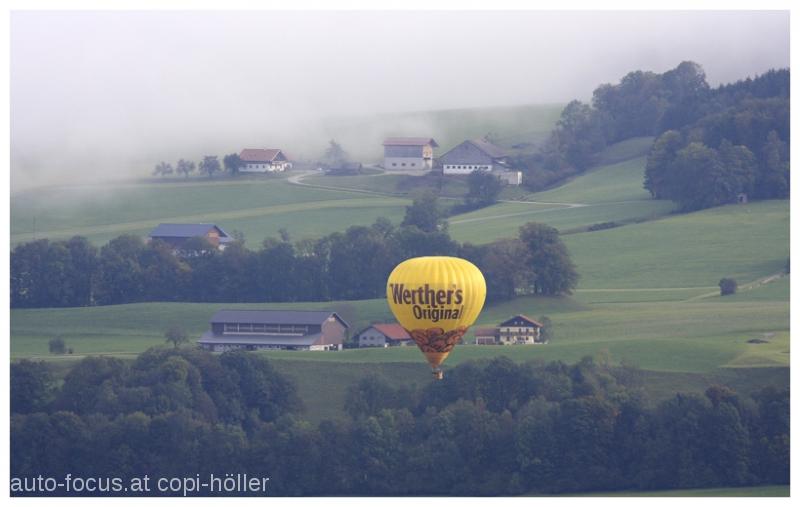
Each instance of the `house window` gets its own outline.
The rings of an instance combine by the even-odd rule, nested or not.
[[[411,163],[411,165],[413,168],[416,164],[415,163]]]
[[[395,167],[398,165],[396,163],[392,163],[392,166]]]
[[[402,163],[401,166],[405,167],[406,165],[406,163]]]

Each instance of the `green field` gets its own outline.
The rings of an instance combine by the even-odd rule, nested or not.
[[[606,158],[614,160],[628,153],[633,153],[636,157],[619,162],[614,162],[596,167],[556,188],[524,196],[523,200],[537,203],[503,202],[469,213],[450,217],[451,235],[457,240],[482,243],[516,235],[519,227],[529,221],[542,222],[557,228],[564,234],[583,232],[591,225],[608,222],[614,222],[620,225],[651,220],[665,216],[674,211],[675,206],[672,202],[652,200],[642,186],[646,158],[638,155],[644,144],[649,145],[650,138],[638,138],[632,145],[638,149],[620,150],[612,147],[605,151],[614,153]]]
[[[599,155],[598,166],[556,188],[534,194],[508,188],[503,195],[515,199],[450,218],[450,233],[455,240],[482,243],[516,235],[520,226],[530,221],[544,222],[560,229],[581,277],[576,292],[568,297],[524,297],[485,308],[477,324],[494,324],[520,312],[535,318],[546,314],[552,321],[554,337],[548,345],[525,347],[493,347],[465,344],[455,348],[444,369],[471,360],[483,361],[504,354],[517,361],[540,360],[576,361],[590,353],[642,367],[647,392],[658,399],[680,392],[702,392],[710,383],[724,383],[745,394],[769,384],[788,385],[790,339],[789,324],[789,276],[779,276],[789,255],[789,201],[768,201],[721,207],[688,214],[675,214],[672,202],[652,200],[642,186],[646,153],[652,138],[640,138],[613,145]],[[354,224],[369,224],[382,215],[398,223],[411,193],[434,182],[434,178],[375,174],[349,177],[312,176],[298,186],[281,177],[118,185],[114,187],[77,187],[31,191],[12,196],[11,244],[40,237],[62,238],[82,233],[98,244],[124,232],[144,234],[159,222],[206,221],[244,232],[251,248],[286,227],[294,240],[341,231]],[[163,331],[174,325],[183,326],[194,340],[207,329],[209,317],[220,308],[264,308],[262,304],[148,303],[102,307],[11,311],[11,358],[45,358],[62,371],[87,354],[107,354],[131,358],[151,346],[164,346]],[[275,351],[261,353],[296,381],[310,421],[341,417],[346,387],[373,372],[392,383],[423,384],[431,381],[428,367],[415,347],[322,353]],[[456,111],[379,117],[376,124],[406,126],[395,131],[376,130],[377,135],[427,135],[428,131],[408,129],[425,119],[444,150],[464,139],[492,132],[507,146],[538,138],[552,126],[560,107],[533,107],[476,112]],[[384,299],[348,302],[269,304],[270,308],[329,308],[342,314],[355,333],[372,322],[393,319]],[[735,296],[719,297],[717,284],[721,277],[734,277],[741,287]],[[467,190],[462,178],[445,180],[441,195],[458,198]],[[61,335],[74,355],[49,356],[47,342]],[[341,132],[365,128],[358,120],[337,125]],[[614,221],[618,227],[588,232],[589,225]]]
[[[743,205],[731,205],[688,214],[676,215],[653,221],[589,233],[568,235],[564,239],[581,274],[579,288],[657,288],[715,286],[722,277],[731,277],[742,283],[782,271],[789,256],[789,201],[763,201]]]
[[[110,187],[86,187],[32,191],[12,196],[11,244],[44,237],[59,239],[81,234],[99,245],[123,233],[145,235],[159,223],[211,222],[219,225],[228,232],[239,230],[256,246],[267,236],[276,236],[280,228],[288,229],[294,238],[319,237],[352,225],[368,225],[381,215],[397,221],[408,203],[406,199],[381,197],[344,191],[337,191],[292,185],[284,179],[266,178],[193,183],[156,183]]]
[[[720,297],[688,301],[661,301],[642,303],[602,303],[582,304],[571,298],[528,297],[486,307],[477,324],[493,324],[514,314],[547,315],[553,320],[556,339],[546,346],[517,348],[464,346],[452,353],[448,361],[451,366],[466,360],[487,358],[500,354],[512,354],[516,361],[535,359],[575,361],[586,355],[609,352],[614,360],[626,359],[650,370],[685,372],[708,372],[720,367],[789,366],[789,306],[787,301],[727,302]],[[134,354],[154,345],[163,344],[163,332],[172,325],[182,325],[195,339],[204,331],[213,312],[222,307],[255,308],[263,305],[241,305],[166,303],[147,303],[92,308],[13,310],[11,321],[11,357],[47,357],[47,341],[54,336],[61,335],[77,355],[100,353],[115,354]],[[415,348],[351,350],[328,354],[278,351],[265,353],[274,359],[344,362],[417,362],[421,358]],[[351,323],[355,332],[371,322],[388,320],[392,317],[383,299],[354,302],[268,305],[287,308],[331,308],[341,312]],[[751,344],[747,341],[767,333],[774,333],[767,344]]]

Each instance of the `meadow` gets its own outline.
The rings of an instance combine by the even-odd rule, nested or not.
[[[789,349],[789,275],[781,275],[789,255],[789,201],[762,201],[678,215],[672,202],[652,200],[642,186],[646,152],[652,138],[638,138],[614,145],[600,155],[600,165],[558,187],[534,194],[518,189],[504,189],[504,201],[483,209],[450,217],[450,233],[455,240],[482,243],[515,236],[520,226],[534,220],[559,228],[580,276],[576,292],[566,297],[525,297],[485,307],[477,325],[492,325],[520,312],[535,318],[546,315],[553,321],[553,338],[547,346],[495,347],[470,345],[471,336],[449,356],[445,369],[470,360],[485,361],[503,354],[516,361],[555,360],[574,362],[589,354],[616,364],[624,362],[640,366],[648,394],[658,399],[680,392],[702,392],[710,383],[724,383],[746,394],[767,385],[788,385]],[[315,175],[296,185],[281,177],[128,184],[115,187],[46,189],[12,196],[12,244],[38,237],[61,238],[83,233],[98,245],[123,232],[143,234],[159,222],[208,221],[244,233],[251,248],[286,227],[294,240],[322,235],[384,216],[398,224],[414,190],[432,184],[434,178],[379,174],[338,177]],[[163,332],[172,325],[182,326],[194,340],[207,329],[209,317],[220,308],[263,308],[261,304],[145,303],[104,307],[16,310],[11,311],[11,358],[48,359],[61,374],[84,355],[105,354],[130,358],[152,346],[165,346]],[[260,352],[295,381],[306,406],[304,415],[313,422],[342,416],[346,387],[372,373],[392,383],[423,384],[431,382],[428,366],[415,346],[322,353],[279,351]],[[327,309],[337,311],[350,323],[353,334],[373,322],[393,320],[384,299],[377,300],[271,304],[274,308]],[[492,129],[463,111],[444,113],[440,125],[452,127],[447,137],[437,137],[443,147]],[[63,356],[48,355],[48,340],[61,335],[75,353]],[[441,195],[459,198],[467,191],[463,179],[445,180]],[[720,297],[717,283],[723,276],[736,278],[741,288],[734,296]],[[613,221],[617,227],[589,232],[590,225]],[[491,121],[503,121],[504,111]],[[550,117],[535,129],[555,121]],[[520,130],[519,138],[532,135]]]
[[[366,117],[349,117],[331,118],[323,123],[324,128],[342,147],[356,158],[366,163],[379,160],[382,155],[381,143],[384,137],[397,136],[431,136],[439,143],[438,153],[443,153],[465,140],[483,137],[488,134],[496,142],[517,152],[530,152],[547,137],[560,116],[564,104],[532,104],[517,106],[507,106],[377,114]]]
[[[324,179],[324,186],[347,187],[340,190],[293,185],[286,180],[291,173],[283,175],[250,175],[233,178],[218,176],[211,180],[197,175],[186,179],[176,176],[161,180],[152,178],[136,182],[123,182],[38,188],[11,194],[11,245],[40,238],[62,239],[81,234],[99,246],[121,234],[145,235],[159,223],[202,222],[216,223],[225,230],[242,232],[252,246],[286,228],[294,239],[314,238],[355,225],[368,225],[381,216],[398,223],[408,202],[407,195],[428,185],[429,180],[404,176],[382,175],[367,179],[365,185],[347,177]],[[440,153],[463,141],[490,133],[507,146],[520,145],[517,150],[529,150],[549,132],[560,114],[561,104],[548,104],[510,107],[500,107],[373,115],[369,117],[334,118],[327,121],[326,130],[366,163],[380,160],[382,136],[410,134],[423,135],[430,131],[440,144]],[[445,183],[442,195],[461,198],[466,191],[465,183],[460,180]],[[381,196],[370,195],[356,190],[377,191]],[[384,194],[397,193],[401,198],[384,198]],[[365,140],[364,131],[376,138]]]
[[[293,185],[283,178],[266,178],[260,179],[231,180],[185,183],[155,183],[94,188],[89,186],[60,189],[49,189],[12,196],[11,244],[44,237],[58,239],[81,235],[99,245],[121,234],[145,235],[160,223],[216,223],[229,233],[240,230],[251,243],[259,244],[265,237],[276,236],[281,228],[285,228],[297,239],[322,236],[354,224],[368,225],[380,216],[400,217],[409,200]]]

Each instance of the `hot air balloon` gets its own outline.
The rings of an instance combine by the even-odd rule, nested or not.
[[[442,379],[443,375],[440,366],[453,348],[477,318],[484,304],[486,292],[486,281],[479,269],[470,262],[460,258],[440,256],[410,258],[395,267],[387,282],[387,299],[391,310],[402,327],[409,333],[430,363],[435,379]]]

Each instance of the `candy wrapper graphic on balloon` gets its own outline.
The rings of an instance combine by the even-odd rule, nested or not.
[[[486,289],[485,279],[479,269],[470,262],[460,258],[439,256],[411,258],[401,263],[391,272],[387,285],[387,297],[390,308],[398,321],[415,341],[432,367],[435,378],[441,379],[443,375],[440,366],[479,315],[485,301]]]

